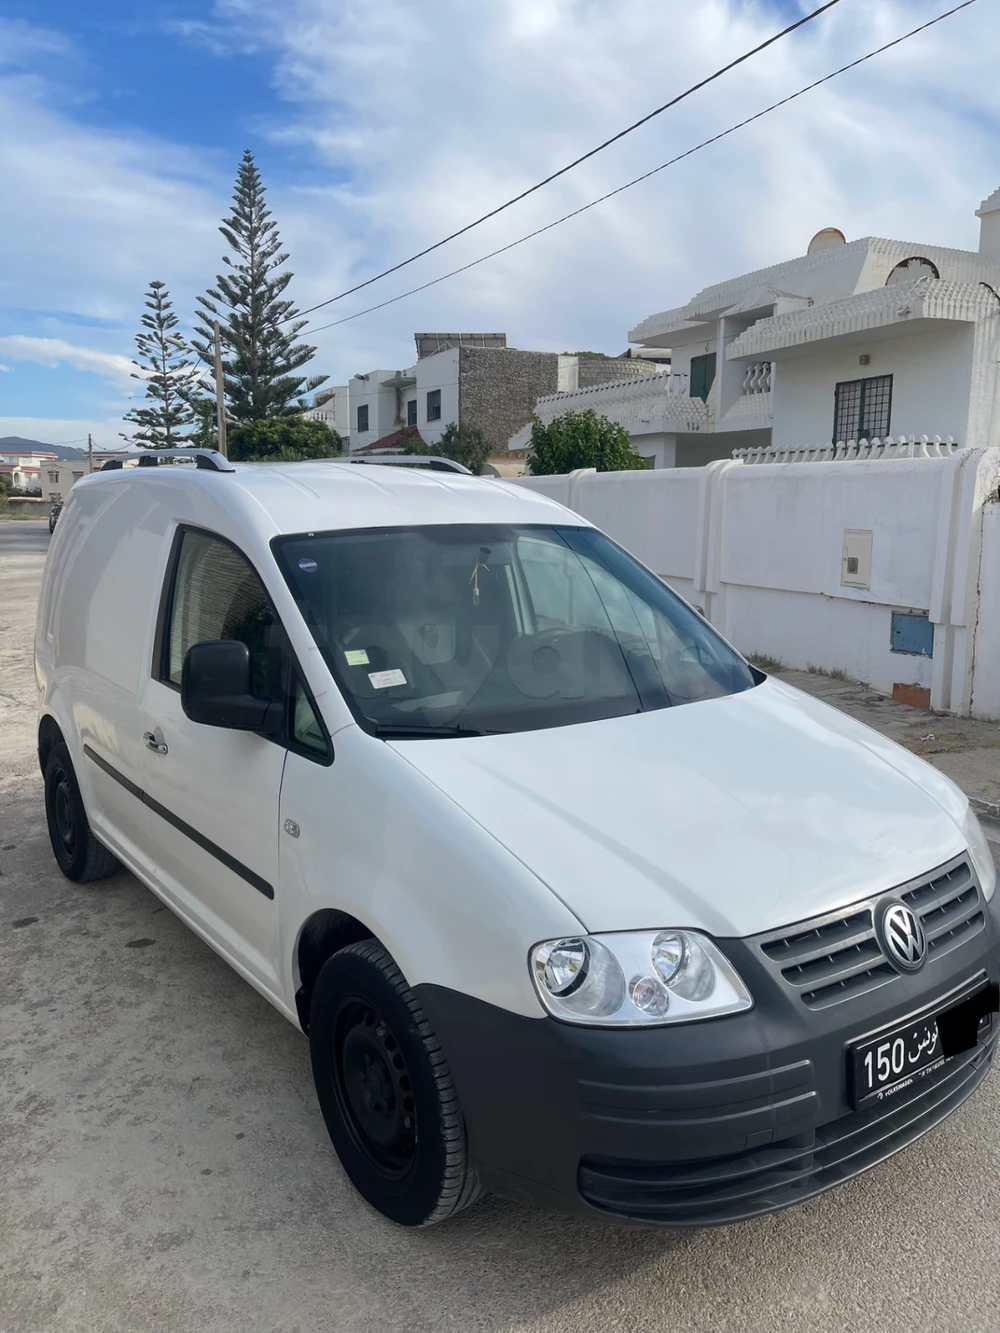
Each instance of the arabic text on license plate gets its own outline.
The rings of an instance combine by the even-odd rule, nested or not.
[[[890,1091],[899,1092],[916,1076],[925,1074],[944,1059],[936,1017],[932,1016],[920,1021],[909,1023],[853,1048],[855,1105]]]

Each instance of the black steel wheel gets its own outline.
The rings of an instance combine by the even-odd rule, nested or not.
[[[368,1002],[358,997],[346,997],[339,1007],[330,1051],[333,1081],[341,1114],[357,1146],[374,1167],[393,1179],[402,1179],[414,1164],[417,1149],[415,1105],[412,1080],[399,1044],[384,1016]]]
[[[88,822],[74,769],[65,742],[53,746],[46,761],[44,780],[46,817],[52,850],[61,872],[75,882],[93,881],[110,876],[120,869],[120,861],[95,838]]]
[[[323,967],[313,992],[309,1031],[313,1071],[320,1104],[333,1144],[351,1181],[366,1200],[386,1216],[403,1225],[420,1226],[443,1220],[472,1203],[480,1194],[479,1182],[469,1163],[464,1122],[447,1061],[417,1001],[389,954],[376,940],[367,940],[336,953]]]

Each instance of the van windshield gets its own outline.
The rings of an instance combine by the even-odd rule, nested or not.
[[[747,690],[756,683],[750,669],[693,610],[607,537],[593,529],[559,526],[444,525],[316,533],[275,538],[272,545],[278,563],[326,661],[361,726],[385,737],[458,736],[547,728],[687,704]]]

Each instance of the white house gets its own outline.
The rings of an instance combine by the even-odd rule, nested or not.
[[[403,370],[378,369],[353,376],[349,386],[350,452],[395,447],[402,428],[414,429],[425,444],[434,447],[452,422],[481,430],[491,446],[491,461],[500,470],[523,471],[523,463],[508,458],[508,441],[513,433],[529,421],[539,396],[615,378],[654,375],[657,363],[627,357],[528,351],[508,347],[505,333],[416,333],[417,361]]]
[[[87,474],[88,468],[87,458],[70,461],[54,459],[43,466],[41,470],[41,488],[43,498],[52,503],[64,501],[73,484]]]
[[[42,471],[45,466],[56,460],[56,455],[51,452],[19,447],[0,449],[0,471],[10,477],[13,490],[24,493],[37,492],[41,485]]]
[[[303,414],[306,419],[322,421],[346,440],[350,433],[351,424],[350,417],[349,386],[325,387],[317,393],[314,401],[315,405]]]
[[[981,222],[978,252],[872,237],[848,242],[832,227],[817,234],[804,256],[706,287],[684,305],[649,316],[630,331],[629,340],[644,349],[671,348],[673,373],[638,383],[621,382],[540,398],[536,411],[543,420],[589,407],[627,426],[637,449],[657,467],[697,465],[747,449],[791,449],[899,435],[940,436],[973,447],[995,443],[997,428],[997,354],[1000,319],[1000,189],[976,210]],[[516,448],[524,431],[509,442]]]

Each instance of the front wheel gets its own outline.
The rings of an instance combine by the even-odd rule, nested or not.
[[[390,955],[376,940],[367,940],[341,950],[326,962],[317,980],[310,1009],[310,1048],[317,1094],[330,1136],[348,1177],[367,1202],[394,1222],[409,1226],[430,1225],[458,1213],[480,1196],[481,1188],[469,1162],[464,1121],[447,1061],[416,999]]]

